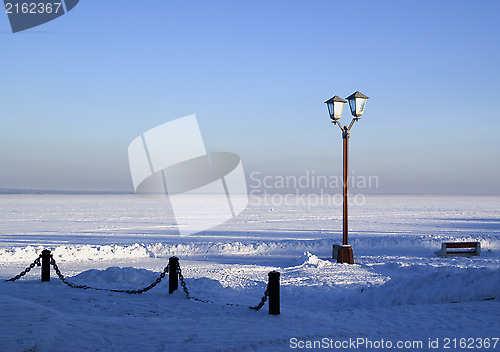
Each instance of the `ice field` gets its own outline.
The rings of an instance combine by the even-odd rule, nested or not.
[[[331,258],[332,244],[342,241],[342,207],[337,198],[313,196],[251,196],[248,208],[236,218],[202,233],[180,238],[165,201],[145,199],[132,195],[41,195],[0,195],[0,279],[10,279],[29,265],[45,249],[50,249],[63,274],[73,283],[112,289],[140,289],[154,281],[172,256],[178,256],[191,295],[213,303],[189,301],[181,289],[169,295],[167,277],[151,291],[138,295],[70,288],[62,283],[52,271],[50,283],[41,283],[38,267],[16,282],[0,282],[0,351],[279,351],[302,350],[359,351],[372,350],[415,351],[500,350],[500,197],[369,196],[353,198],[350,206],[349,241],[354,250],[355,265],[338,264]],[[266,287],[267,273],[272,270],[281,272],[281,316],[267,314],[267,304],[258,312],[248,309],[259,302]],[[434,254],[444,241],[481,241],[482,256],[441,258]]]

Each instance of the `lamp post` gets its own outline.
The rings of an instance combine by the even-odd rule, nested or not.
[[[350,131],[354,123],[359,120],[362,115],[363,114],[368,97],[357,91],[347,98],[353,118],[349,126],[342,126],[339,121],[341,117],[344,105],[347,101],[337,96],[336,95],[325,102],[328,108],[329,114],[333,124],[338,125],[342,133],[343,143],[343,243],[339,248],[337,254],[337,262],[352,264],[354,263],[352,247],[348,243],[348,152]]]

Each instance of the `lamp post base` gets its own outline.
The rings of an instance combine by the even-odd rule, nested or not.
[[[353,253],[352,247],[349,245],[340,245],[337,254],[337,263],[341,263],[354,264]]]

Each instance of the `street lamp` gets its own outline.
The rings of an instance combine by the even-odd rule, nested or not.
[[[334,123],[339,120],[342,114],[343,108],[344,105],[347,101],[335,95],[335,96],[331,98],[325,102],[327,105],[330,116],[330,117]]]
[[[354,123],[360,119],[365,109],[366,101],[369,97],[357,91],[348,97],[347,97],[352,115],[354,116],[349,126],[342,126],[339,121],[343,111],[343,107],[346,102],[347,101],[337,96],[335,96],[325,102],[327,105],[329,114],[333,124],[338,125],[342,132],[343,144],[343,244],[339,248],[337,254],[337,262],[352,264],[354,263],[352,247],[348,243],[348,142],[351,129]]]

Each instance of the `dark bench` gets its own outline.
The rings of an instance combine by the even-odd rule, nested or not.
[[[456,256],[462,256],[466,257],[475,256],[480,256],[481,249],[480,242],[443,242],[440,250],[435,252],[437,256],[443,257]]]

